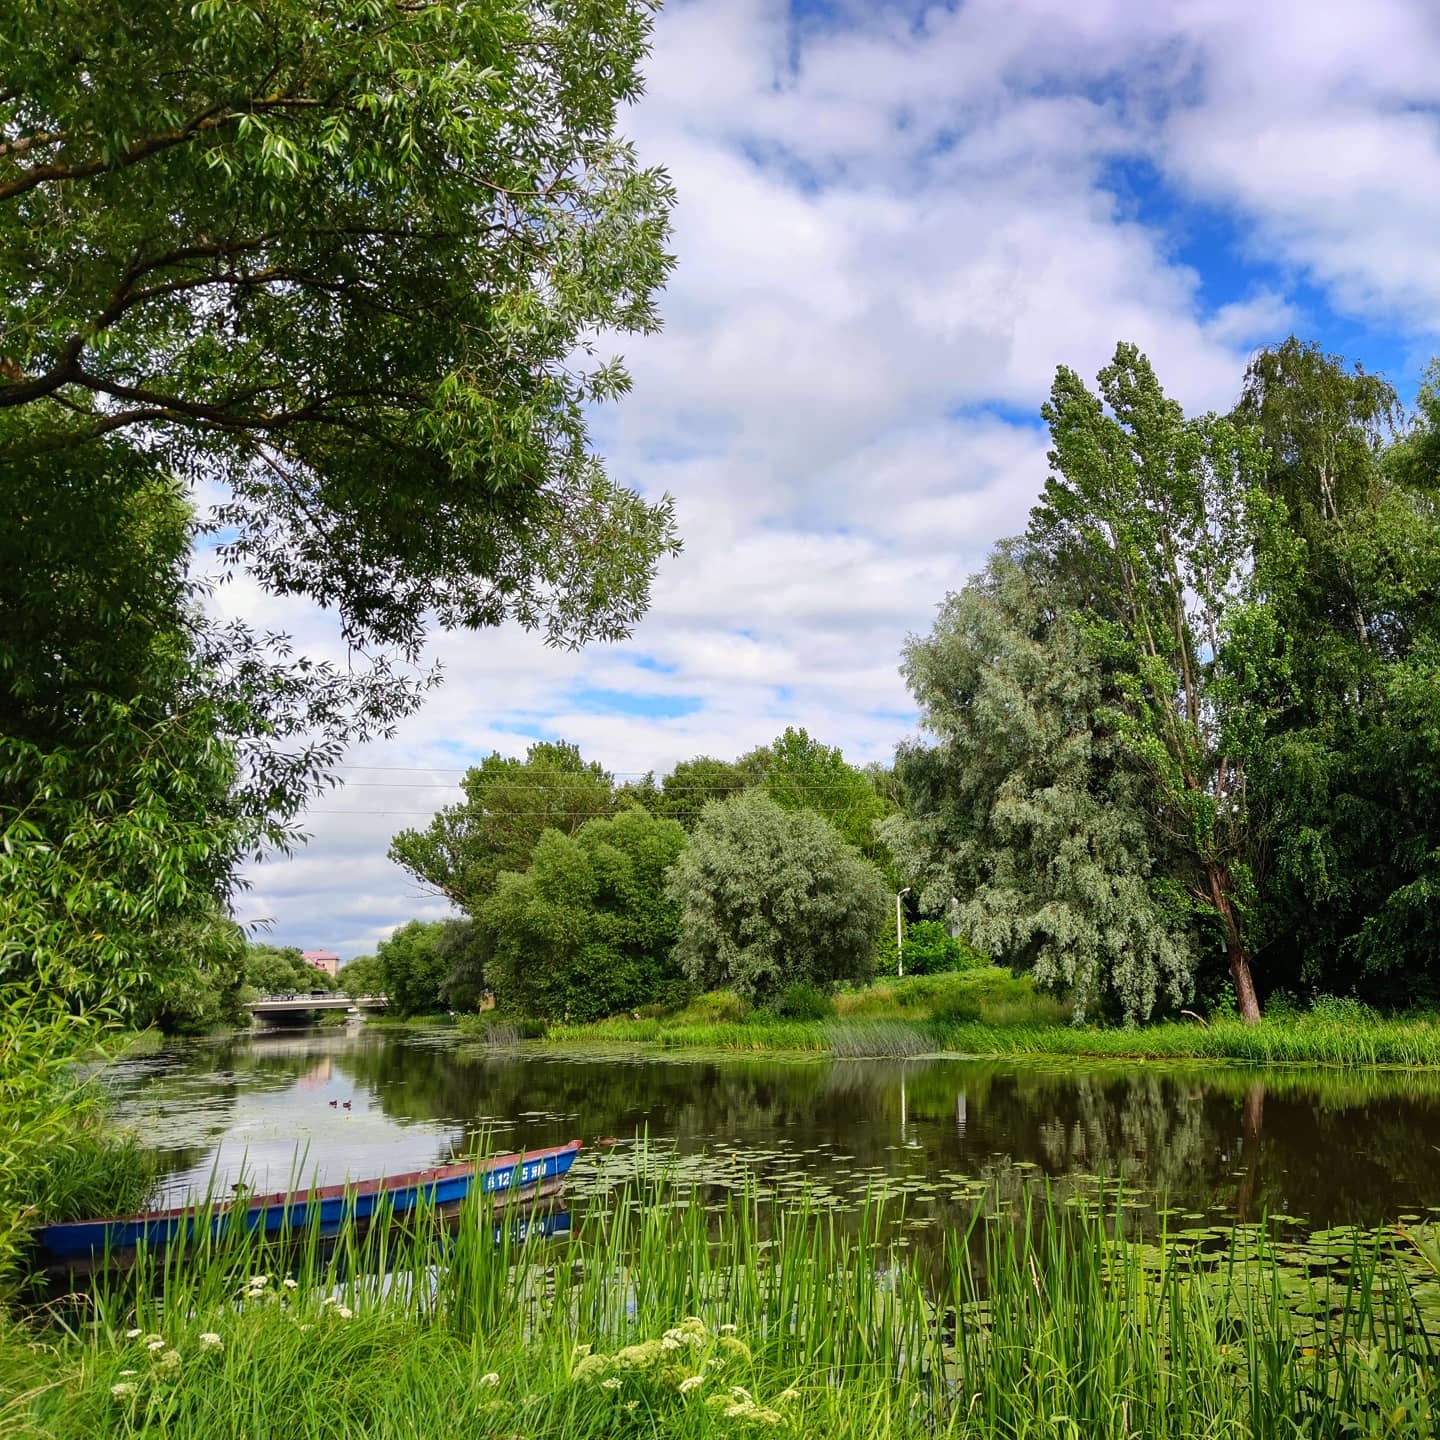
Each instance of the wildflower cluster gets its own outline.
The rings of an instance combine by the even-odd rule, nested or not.
[[[722,1379],[735,1380],[737,1372],[752,1365],[752,1351],[735,1333],[735,1325],[724,1325],[712,1333],[700,1318],[691,1316],[684,1319],[657,1338],[644,1340],[610,1353],[595,1352],[588,1344],[573,1347],[571,1379],[579,1384],[591,1384],[620,1398],[620,1393],[638,1385],[651,1392],[652,1404],[665,1394],[702,1399],[705,1406],[719,1411],[725,1419],[758,1426],[777,1426],[784,1423],[784,1415],[776,1406],[798,1399],[796,1390],[787,1390],[771,1405],[758,1404],[750,1392],[737,1383],[722,1387]],[[635,1405],[634,1399],[625,1402],[627,1409]]]
[[[115,1400],[124,1401],[136,1396],[143,1381],[177,1377],[182,1368],[183,1362],[178,1343],[174,1346],[159,1333],[145,1333],[137,1326],[124,1331],[124,1340],[138,1346],[149,1360],[149,1368],[143,1371],[133,1366],[120,1370],[118,1381],[110,1386],[110,1393]],[[202,1353],[218,1353],[224,1350],[224,1340],[217,1332],[207,1331],[197,1336],[197,1348]]]
[[[778,1410],[757,1404],[750,1392],[739,1386],[730,1386],[728,1392],[711,1395],[704,1402],[707,1408],[718,1410],[725,1418],[763,1426],[778,1426],[784,1423],[784,1417]]]

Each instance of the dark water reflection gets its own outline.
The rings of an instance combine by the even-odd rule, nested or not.
[[[189,1045],[116,1068],[110,1077],[122,1118],[165,1154],[172,1193],[205,1186],[212,1173],[225,1188],[245,1168],[254,1182],[284,1184],[292,1172],[331,1180],[411,1169],[448,1156],[482,1128],[508,1149],[642,1134],[689,1157],[687,1173],[701,1180],[747,1174],[782,1187],[800,1175],[824,1186],[839,1206],[888,1181],[906,1193],[916,1214],[954,1201],[983,1183],[1002,1194],[1044,1180],[1060,1198],[1092,1189],[1097,1175],[1115,1178],[1191,1223],[1290,1215],[1312,1226],[1377,1225],[1440,1210],[1440,1075],[947,1060],[876,1061],[692,1060],[493,1053],[443,1032],[363,1030],[254,1037]]]

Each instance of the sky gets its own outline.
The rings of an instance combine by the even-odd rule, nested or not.
[[[646,95],[621,122],[646,162],[666,165],[679,191],[663,333],[622,343],[634,390],[593,416],[594,444],[614,478],[650,496],[674,495],[685,552],[660,568],[649,613],[628,642],[560,654],[516,628],[438,638],[446,681],[390,740],[358,747],[304,821],[311,840],[293,856],[253,866],[236,913],[261,939],[358,955],[410,918],[441,919],[448,908],[385,857],[390,836],[455,800],[463,768],[493,750],[520,755],[535,738],[565,738],[623,778],[703,753],[729,759],[798,724],[857,763],[887,759],[917,724],[898,666],[907,635],[928,631],[938,603],[978,568],[995,540],[1020,530],[1048,472],[1038,412],[1058,363],[1092,378],[1121,339],[1137,342],[1186,409],[1229,408],[1253,351],[1295,333],[1385,373],[1409,401],[1440,337],[1440,5],[1428,0],[976,0],[927,6],[864,0],[670,0],[657,21]],[[334,653],[335,624],[318,610],[262,594],[242,579],[222,589],[224,606],[287,630],[312,654]]]

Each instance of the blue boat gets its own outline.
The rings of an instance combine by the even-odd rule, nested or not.
[[[191,1204],[124,1217],[50,1224],[37,1228],[34,1239],[43,1264],[56,1265],[129,1251],[226,1236],[234,1230],[261,1231],[268,1237],[300,1231],[318,1223],[321,1236],[335,1233],[347,1224],[367,1225],[383,1210],[399,1214],[421,1207],[438,1210],[452,1209],[472,1193],[534,1197],[554,1192],[570,1169],[582,1143],[578,1139],[563,1146],[472,1161],[397,1176],[204,1204]]]

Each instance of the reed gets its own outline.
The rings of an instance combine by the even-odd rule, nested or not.
[[[838,1019],[822,1021],[784,1021],[756,1014],[739,1021],[697,1023],[684,1019],[609,1020],[590,1026],[556,1026],[550,1037],[561,1044],[609,1044],[723,1052],[795,1051],[857,1058],[946,1052],[974,1056],[1068,1056],[1081,1058],[1226,1060],[1256,1064],[1314,1063],[1348,1067],[1440,1067],[1440,1016],[1385,1018],[1359,1007],[1332,1006],[1270,1018],[1253,1027],[1234,1020],[1167,1022],[1128,1028],[1059,1023],[1054,1002],[983,974],[966,972],[951,976],[919,977],[837,997]]]
[[[308,1235],[285,1258],[253,1238],[181,1262],[147,1262],[88,1306],[0,1331],[0,1433],[57,1440],[147,1434],[208,1440],[322,1437],[753,1435],[766,1431],[839,1437],[1282,1437],[1369,1434],[1433,1436],[1438,1353],[1390,1240],[1357,1245],[1342,1279],[1316,1279],[1298,1305],[1262,1252],[1203,1264],[1121,1240],[1116,1216],[1035,1206],[1006,1217],[984,1212],[925,1255],[905,1249],[892,1214],[875,1202],[856,1219],[743,1196],[715,1215],[692,1193],[638,1181],[612,1205],[590,1211],[566,1243],[522,1239],[519,1214],[472,1202],[453,1237],[430,1225],[379,1224],[365,1241],[350,1237],[330,1254]]]

